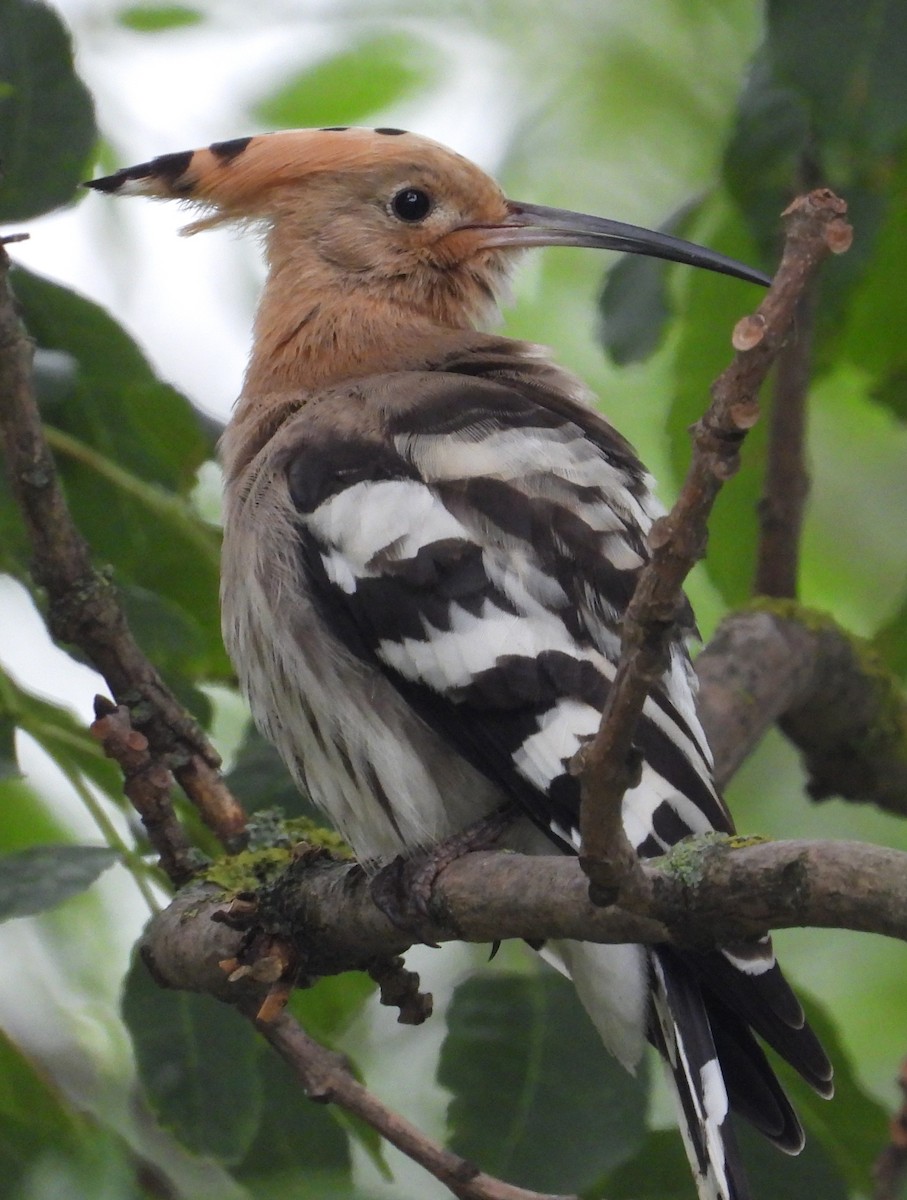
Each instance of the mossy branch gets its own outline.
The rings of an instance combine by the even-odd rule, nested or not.
[[[831,617],[790,600],[761,598],[725,619],[695,664],[700,681],[699,710],[715,756],[718,782],[725,783],[775,722],[802,754],[807,773],[809,794],[818,801],[835,795],[854,802],[871,803],[889,812],[907,816],[907,702],[899,681],[885,668],[870,645],[841,628]]]

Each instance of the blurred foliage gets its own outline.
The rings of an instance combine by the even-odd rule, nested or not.
[[[847,195],[858,234],[853,251],[830,265],[822,283],[810,427],[813,491],[803,553],[802,599],[874,641],[893,668],[907,674],[907,470],[907,361],[903,275],[907,246],[907,9],[896,0],[860,6],[841,0],[651,0],[641,21],[638,5],[532,0],[441,0],[429,10],[398,0],[349,2],[323,20],[328,37],[310,50],[286,8],[266,0],[235,19],[247,35],[269,24],[293,33],[293,52],[249,93],[248,124],[411,124],[457,75],[483,62],[498,86],[500,174],[510,195],[662,226],[769,269],[777,252],[779,211],[803,184],[827,183]],[[54,909],[4,925],[10,955],[41,961],[58,993],[59,1039],[35,1035],[41,1061],[0,1039],[0,1196],[31,1200],[67,1193],[113,1200],[142,1196],[303,1198],[436,1195],[426,1183],[382,1182],[389,1168],[375,1134],[305,1100],[288,1070],[256,1043],[245,1025],[204,998],[161,993],[118,943],[120,908],[103,909],[91,880],[116,854],[143,880],[143,834],[123,816],[120,779],[76,718],[56,702],[36,696],[47,681],[0,676],[0,901],[11,913]],[[71,506],[98,559],[116,580],[137,636],[166,677],[204,720],[224,715],[210,699],[233,685],[217,619],[218,531],[199,517],[193,500],[199,469],[214,453],[213,432],[105,311],[74,292],[20,269],[14,288],[37,349],[35,381]],[[678,1135],[659,1128],[661,1093],[645,1072],[631,1080],[605,1057],[565,983],[546,973],[482,970],[454,989],[438,1071],[449,1098],[447,1128],[434,1131],[484,1167],[535,1186],[612,1197],[690,1197],[692,1188]],[[729,326],[758,296],[749,284],[643,260],[618,262],[602,290],[597,256],[557,250],[532,259],[507,330],[549,345],[601,395],[609,418],[635,441],[669,493],[687,466],[687,427],[704,409],[710,381],[727,359]],[[870,1167],[884,1140],[884,1110],[868,1091],[883,1092],[904,1051],[901,948],[824,930],[778,937],[793,974],[821,989],[826,1005],[809,1009],[838,1066],[839,1100],[824,1106],[789,1080],[809,1135],[807,1153],[791,1161],[740,1131],[757,1195],[845,1197],[867,1192]],[[73,69],[69,36],[52,9],[32,0],[0,0],[0,221],[20,221],[74,200],[97,136],[88,92]],[[807,805],[794,755],[773,737],[734,782],[732,802],[742,827],[782,836],[862,836],[907,847],[907,833],[891,817],[841,804]],[[704,632],[750,593],[765,441],[760,428],[748,439],[743,470],[719,500],[707,560],[689,586]],[[120,35],[128,56],[155,42],[181,51],[223,34],[224,6],[137,4],[84,18],[75,40]],[[294,994],[293,1009],[313,1035],[367,1066],[380,1028],[371,981],[351,974]],[[249,807],[306,811],[277,759],[256,734],[238,732],[229,780]],[[109,849],[81,845],[41,781],[21,778],[18,759],[27,740],[37,741],[87,807]],[[0,568],[28,584],[28,545],[7,491],[0,485]],[[151,1117],[135,1097],[114,991],[126,974],[123,1008]],[[600,293],[598,346],[592,306]]]
[[[233,1165],[243,1160],[260,1122],[263,1091],[256,1067],[258,1040],[250,1024],[230,1008],[204,995],[164,990],[156,985],[144,963],[137,957],[124,983],[123,1015],[131,1034],[145,1094],[163,1128],[172,1131],[191,1151]]]
[[[127,28],[142,33],[158,33],[203,23],[204,16],[201,11],[182,5],[132,5],[123,9],[117,15],[118,22]]]
[[[71,38],[52,9],[34,0],[0,0],[0,146],[2,150],[2,175],[0,179],[0,222],[23,221],[71,201],[76,185],[83,179],[97,140],[92,100],[88,91],[73,69]]]
[[[332,125],[338,123],[338,97],[342,97],[342,119],[345,124],[355,125],[425,89],[437,74],[438,64],[432,46],[409,36],[394,34],[369,38],[303,70],[254,106],[253,115],[264,128],[271,128]]]
[[[451,1148],[490,1173],[536,1191],[586,1191],[606,1171],[630,1157],[643,1144],[648,1087],[645,1071],[632,1079],[607,1052],[583,1010],[570,983],[552,970],[528,975],[487,975],[472,977],[457,989],[447,1016],[448,1032],[440,1060],[438,1079],[452,1094],[448,1117]]]
[[[200,521],[189,500],[199,466],[213,454],[213,446],[185,397],[158,379],[132,340],[98,305],[19,268],[11,278],[23,319],[38,348],[36,359],[38,395],[76,523],[92,545],[99,561],[112,567],[135,632],[177,690],[180,675],[184,691],[194,679],[229,679],[233,675],[223,649],[217,605],[219,533]],[[23,573],[26,563],[16,560],[7,567]]]
[[[53,845],[49,846],[33,846],[16,854],[0,856],[0,921],[42,912],[61,903],[89,887],[107,867],[112,866],[118,856],[111,848],[95,846]]]

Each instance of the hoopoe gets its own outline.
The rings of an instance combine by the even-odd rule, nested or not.
[[[509,200],[481,169],[437,143],[400,130],[335,127],[248,137],[161,157],[92,182],[98,191],[186,200],[204,212],[190,231],[230,221],[257,224],[264,232],[268,274],[255,319],[253,349],[238,404],[222,441],[226,505],[221,597],[225,640],[258,725],[367,865],[433,846],[512,801],[525,813],[508,844],[534,852],[577,853],[579,790],[567,764],[597,729],[619,652],[621,618],[647,554],[646,534],[659,511],[647,474],[627,441],[591,408],[588,390],[537,346],[485,332],[519,252],[540,244],[600,247],[656,256],[766,283],[761,274],[692,243],[608,220]],[[677,1093],[681,1128],[701,1198],[741,1200],[749,1194],[728,1118],[735,1109],[785,1152],[804,1145],[801,1127],[754,1034],[776,1048],[822,1096],[832,1094],[832,1069],[765,940],[706,951],[569,943],[555,948],[607,1047],[632,1071],[648,1040],[660,1050]],[[657,856],[687,834],[734,828],[713,781],[710,752],[696,714],[693,675],[685,644],[693,623],[676,634],[669,669],[646,703],[638,731],[642,778],[623,798],[623,825],[641,857]]]

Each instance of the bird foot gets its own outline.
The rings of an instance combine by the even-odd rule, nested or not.
[[[380,869],[370,882],[369,891],[374,902],[393,924],[405,932],[418,936],[426,923],[433,919],[430,909],[434,884],[442,872],[451,864],[468,853],[492,849],[519,814],[516,805],[507,804],[461,831],[425,850],[406,858],[399,856]]]

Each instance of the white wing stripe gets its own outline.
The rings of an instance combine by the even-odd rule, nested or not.
[[[450,606],[451,629],[439,630],[423,618],[425,639],[405,638],[399,641],[383,640],[378,644],[380,657],[409,680],[425,683],[443,694],[469,685],[476,675],[494,667],[502,656],[519,656],[533,659],[545,651],[557,651],[576,656],[576,647],[561,622],[553,618],[547,620],[505,612],[489,601],[484,601],[479,615],[471,614],[455,603]]]
[[[422,483],[411,480],[359,481],[328,498],[308,518],[307,522],[324,545],[337,548],[357,575],[378,574],[368,568],[369,561],[392,545],[399,559],[414,558],[420,549],[433,542],[454,538],[471,540],[467,530]]]

